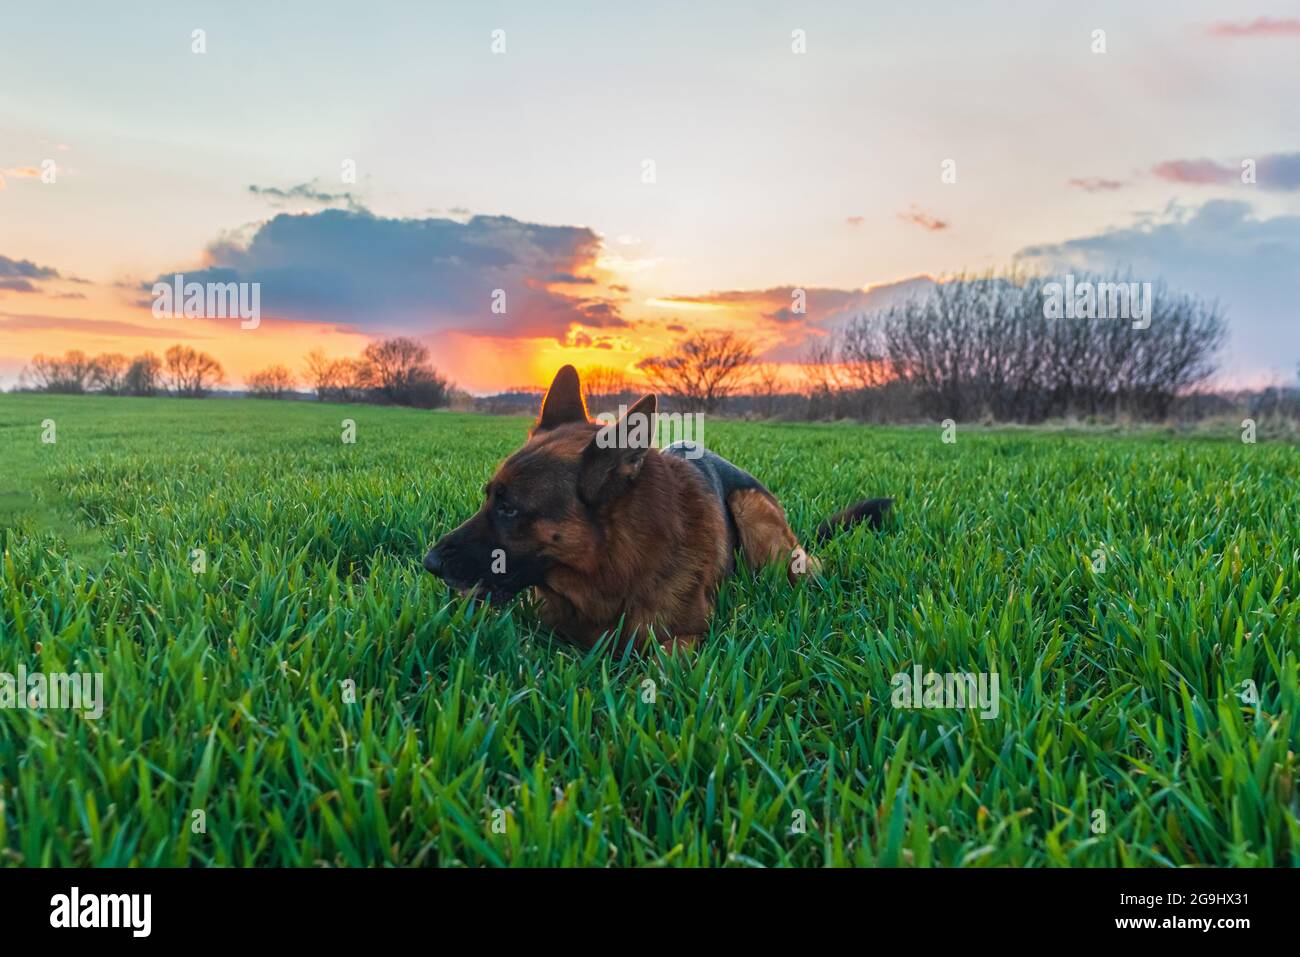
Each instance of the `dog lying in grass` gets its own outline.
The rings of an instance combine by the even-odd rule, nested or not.
[[[653,639],[668,649],[693,647],[706,633],[720,583],[733,571],[737,550],[750,569],[784,563],[792,585],[818,567],[800,546],[777,499],[753,476],[692,442],[679,442],[659,451],[652,446],[657,399],[649,394],[633,405],[618,424],[605,425],[589,420],[576,370],[568,364],[556,374],[527,443],[504,462],[485,487],[485,502],[475,515],[439,540],[427,553],[423,566],[453,587],[501,603],[531,587],[537,594],[542,621],[586,649],[612,632],[642,647]],[[891,499],[865,500],[825,520],[816,531],[818,540],[864,520],[879,528]]]

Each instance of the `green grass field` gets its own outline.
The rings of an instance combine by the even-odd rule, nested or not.
[[[774,576],[739,576],[725,587],[707,644],[689,656],[586,657],[542,630],[521,603],[501,611],[455,601],[419,564],[428,542],[472,512],[491,468],[521,441],[525,421],[362,406],[0,395],[0,670],[103,672],[106,707],[99,721],[72,710],[0,709],[0,853],[9,865],[1137,865],[1294,865],[1300,861],[1297,662],[1300,649],[1300,453],[1287,444],[967,429],[946,445],[934,429],[706,422],[705,442],[765,480],[804,536],[824,514],[864,496],[897,495],[898,523],[881,534],[860,528],[824,548],[825,582],[793,591]],[[940,672],[997,673],[999,713],[892,707],[890,678],[917,665]],[[344,418],[356,420],[356,444],[340,441]],[[42,420],[55,420],[57,442],[42,444]],[[192,549],[204,549],[207,569],[193,571]]]

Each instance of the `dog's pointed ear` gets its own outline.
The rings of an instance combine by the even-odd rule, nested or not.
[[[532,434],[553,429],[564,424],[589,421],[582,394],[577,370],[571,365],[565,365],[557,373],[543,400],[540,414]]]
[[[639,475],[644,461],[654,445],[657,398],[653,395],[646,395],[632,406],[621,419],[600,429],[583,450],[579,472],[579,495],[586,502],[593,505],[612,500],[624,492]]]

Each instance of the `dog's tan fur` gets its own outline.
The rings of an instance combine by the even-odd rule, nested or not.
[[[494,582],[464,553],[484,554],[489,547],[518,555],[531,574],[506,592],[533,587],[542,621],[584,647],[592,647],[606,634],[615,635],[612,646],[643,645],[651,638],[667,648],[692,647],[706,633],[720,584],[732,570],[727,511],[734,523],[741,555],[752,570],[774,564],[786,566],[792,583],[818,566],[801,549],[778,501],[762,487],[733,491],[724,505],[688,460],[650,448],[609,448],[594,441],[602,426],[589,420],[575,371],[568,365],[558,373],[527,443],[501,466],[486,487],[486,500],[480,512],[440,541],[426,557],[426,567],[453,583],[475,581],[490,594]],[[627,413],[654,415],[656,399],[647,395]]]

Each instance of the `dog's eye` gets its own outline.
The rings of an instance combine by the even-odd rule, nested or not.
[[[506,519],[513,518],[518,514],[518,510],[516,508],[503,504],[498,504],[496,507],[497,513]]]

